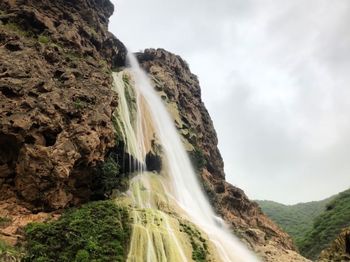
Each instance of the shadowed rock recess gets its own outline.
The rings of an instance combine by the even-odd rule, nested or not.
[[[108,20],[113,12],[113,5],[107,0],[1,0],[0,5],[0,206],[0,239],[14,246],[23,240],[23,227],[32,221],[40,222],[56,219],[65,208],[72,207],[96,198],[96,178],[101,172],[96,171],[105,159],[119,166],[124,166],[125,159],[118,157],[125,154],[113,126],[113,113],[118,104],[118,98],[112,90],[112,70],[125,66],[126,49],[122,43],[108,31]],[[221,155],[217,147],[217,137],[210,117],[201,99],[200,87],[196,76],[191,73],[187,64],[179,57],[161,49],[149,49],[137,55],[142,67],[149,73],[157,90],[173,115],[177,126],[214,209],[231,225],[234,232],[267,261],[305,261],[296,253],[291,238],[265,216],[256,203],[250,201],[242,191],[226,182]],[[159,169],[159,160],[155,157],[148,157],[149,166],[155,170]]]

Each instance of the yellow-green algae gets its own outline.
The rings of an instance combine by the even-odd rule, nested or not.
[[[132,225],[132,232],[131,239],[127,261],[133,262],[156,261],[182,262],[185,261],[220,261],[206,235],[202,232],[193,224],[186,220],[185,215],[180,215],[180,210],[166,192],[165,181],[163,177],[159,174],[151,172],[144,172],[135,176],[131,181],[130,188],[126,196],[120,197],[115,201],[126,204],[130,210]]]
[[[161,262],[166,261],[173,262],[196,261],[221,261],[208,237],[193,224],[187,220],[187,216],[178,205],[169,192],[167,174],[163,173],[167,168],[167,163],[164,161],[162,174],[141,171],[135,173],[130,182],[130,187],[126,195],[120,196],[116,199],[117,202],[128,207],[130,213],[132,224],[132,232],[127,261],[132,262]],[[118,92],[120,100],[118,109],[114,114],[116,121],[118,131],[122,134],[122,138],[127,146],[129,154],[142,161],[146,153],[152,150],[152,145],[156,139],[153,127],[148,125],[153,121],[148,121],[149,112],[143,102],[138,96],[136,91],[128,91],[128,95],[133,94],[135,98],[129,99],[126,98],[125,89],[133,89],[133,83],[132,79],[128,78],[129,74],[126,70],[114,74],[114,90]],[[178,124],[183,125],[176,104],[172,103],[167,105],[169,110]],[[127,101],[128,100],[138,105],[137,111],[142,109],[142,117],[138,116],[138,112],[133,112],[136,108]],[[193,147],[187,141],[187,148],[193,151]],[[139,123],[137,117],[143,118],[143,122]],[[140,130],[147,130],[144,134]],[[136,114],[136,118],[131,116]]]

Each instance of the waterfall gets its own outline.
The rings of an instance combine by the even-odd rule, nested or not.
[[[132,78],[133,83],[122,81],[124,76],[118,74],[124,73],[114,73],[114,90],[118,92],[120,98],[119,113],[119,121],[118,125],[127,145],[128,152],[142,162],[149,149],[147,145],[154,132],[162,149],[163,161],[163,169],[160,175],[139,170],[138,174],[132,179],[129,194],[135,209],[133,213],[133,234],[128,261],[146,261],[150,262],[163,261],[191,261],[191,256],[184,246],[184,241],[181,234],[180,225],[175,218],[186,219],[190,221],[206,234],[210,243],[214,248],[217,256],[214,260],[238,262],[243,261],[253,262],[258,260],[240,241],[233,236],[228,227],[221,219],[216,216],[203,191],[172,119],[161,99],[152,86],[146,74],[140,67],[135,56],[129,52],[128,59],[131,67],[126,74]],[[135,101],[127,101],[126,91],[134,93]],[[153,226],[156,220],[158,227]]]

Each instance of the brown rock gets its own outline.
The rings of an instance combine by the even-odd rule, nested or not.
[[[108,150],[114,146],[115,137],[111,119],[112,113],[117,105],[115,96],[111,89],[111,68],[124,64],[126,52],[124,45],[108,32],[108,20],[113,11],[113,5],[107,0],[77,0],[73,2],[64,0],[2,0],[0,4],[0,10],[4,11],[0,17],[0,180],[1,199],[6,199],[17,194],[27,207],[35,210],[63,208],[89,199],[89,183],[76,187],[79,176],[94,175],[83,171],[103,160]],[[87,177],[86,181],[92,180]]]
[[[320,262],[325,262],[332,261],[337,262],[350,261],[350,228],[346,228],[342,230],[342,231],[336,239],[331,243],[330,243],[329,247],[322,251],[318,260]]]

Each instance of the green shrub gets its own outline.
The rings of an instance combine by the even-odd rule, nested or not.
[[[117,206],[113,201],[98,201],[84,205],[80,208],[72,209],[65,212],[59,220],[48,223],[33,223],[28,225],[25,229],[27,243],[26,247],[28,253],[23,261],[41,261],[52,262],[56,261],[65,262],[81,262],[94,261],[98,262],[111,261],[125,261],[130,237],[130,220],[128,212],[126,208]]]
[[[115,154],[111,154],[107,159],[96,168],[94,177],[93,178],[93,184],[92,188],[93,192],[93,199],[103,199],[107,198],[111,196],[114,190],[118,190],[122,192],[127,190],[129,186],[129,179],[127,175],[120,172],[120,167],[117,161],[116,162],[117,157]]]
[[[79,110],[83,109],[87,107],[87,103],[86,102],[79,99],[75,99],[77,100],[74,100],[74,107],[78,110]]]
[[[44,35],[39,35],[38,37],[38,41],[43,44],[47,44],[51,42],[51,40],[48,36]]]

